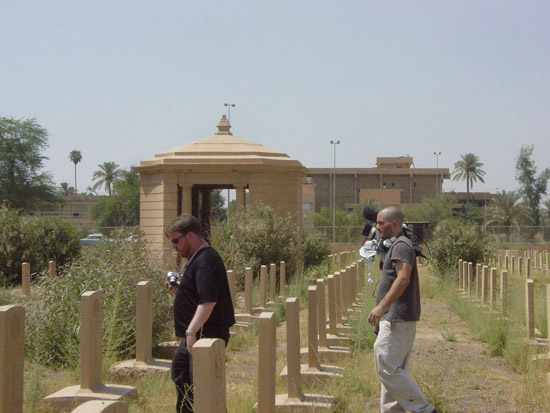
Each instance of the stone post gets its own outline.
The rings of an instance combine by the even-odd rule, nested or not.
[[[508,274],[506,270],[502,270],[501,273],[500,293],[501,309],[501,316],[505,316],[507,311],[507,274]]]
[[[342,313],[341,290],[341,273],[337,271],[334,275],[335,296],[336,312],[336,318],[337,324],[342,324]]]
[[[550,271],[550,253],[548,252],[546,252],[546,257],[545,255],[546,261],[546,271]]]
[[[352,278],[352,292],[351,290],[352,298],[352,304],[356,303],[358,299],[358,267],[359,269],[358,263],[356,263],[352,265],[352,274],[351,272]]]
[[[327,272],[330,273],[331,273],[333,268],[332,261],[332,254],[330,254],[328,255],[327,268]]]
[[[526,262],[526,278],[530,278],[531,266],[531,261],[530,257],[527,257]]]
[[[226,402],[225,363],[225,344],[224,340],[216,338],[217,339],[202,339],[196,342],[193,348],[193,374],[194,396],[194,413],[227,413]]]
[[[232,300],[233,306],[236,306],[236,279],[235,272],[232,270],[228,270],[226,271],[228,283],[230,291],[230,295]]]
[[[242,185],[235,185],[236,189],[236,212],[243,212],[246,208],[246,186]]]
[[[490,269],[490,309],[494,311],[494,307],[496,299],[496,267],[495,269],[494,267]]]
[[[505,257],[505,268],[508,272],[509,270],[509,257],[508,253]]]
[[[269,274],[270,284],[270,302],[274,303],[275,302],[276,290],[276,264],[272,263],[273,264],[270,264]]]
[[[24,364],[25,330],[25,312],[24,307],[17,305],[0,306],[0,413],[23,413]]]
[[[482,303],[485,304],[487,303],[487,299],[488,299],[487,295],[488,287],[488,266],[484,265],[483,267],[482,274]]]
[[[258,336],[259,340],[258,357],[258,398],[257,413],[275,413],[276,375],[276,315],[271,312],[262,312],[259,317],[259,331]]]
[[[284,298],[285,293],[286,283],[286,262],[284,261],[280,261],[280,296]]]
[[[462,263],[463,261],[464,260],[460,259],[458,261],[458,289],[461,289],[462,285],[462,273],[463,267]]]
[[[515,273],[515,256],[512,256],[511,259],[511,272],[514,273]]]
[[[362,295],[364,291],[365,285],[365,268],[366,264],[364,259],[361,259],[358,264],[358,269],[359,267],[358,274],[358,280],[359,294]]]
[[[478,301],[481,297],[481,284],[482,280],[481,265],[482,264],[478,263],[476,265],[476,299],[478,299]]]
[[[336,326],[336,313],[335,290],[335,282],[334,275],[330,274],[327,278],[328,294],[328,302],[329,324],[329,334],[334,335],[337,333]]]
[[[317,307],[317,286],[309,286],[308,289],[308,366],[311,368],[317,368],[320,366],[320,362],[318,354],[318,348]]]
[[[82,294],[81,301],[80,354],[81,367],[80,371],[81,379],[81,389],[96,391],[102,386],[102,295],[100,291],[89,291]]]
[[[153,320],[152,311],[152,285],[150,281],[142,281],[137,284],[136,327],[136,362],[140,362],[148,364],[152,359],[152,324]]]
[[[266,304],[266,287],[267,269],[266,265],[261,265],[260,270],[260,275],[259,296],[259,307],[261,308],[265,308]]]
[[[316,285],[317,287],[317,300],[318,318],[318,335],[319,339],[318,343],[319,347],[328,347],[327,342],[327,337],[326,326],[327,322],[326,317],[326,311],[325,292],[324,283],[323,279],[317,279]]]
[[[288,398],[300,398],[302,394],[300,386],[300,342],[299,319],[299,302],[297,297],[296,297],[286,299],[286,313],[287,335],[287,364],[288,378],[287,376],[288,394]]]
[[[31,295],[30,284],[30,263],[26,262],[22,262],[22,288],[23,294],[27,295]]]
[[[531,279],[526,279],[526,322],[528,330],[528,338],[533,339],[535,335],[535,329],[534,306],[534,281]]]
[[[468,262],[464,260],[462,264],[463,265],[462,270],[462,290],[465,294],[468,290],[467,281],[468,281],[467,274]]]
[[[48,269],[49,277],[53,279],[54,278],[56,277],[56,262],[54,261],[49,261],[48,265]]]
[[[547,289],[546,287],[547,294],[547,298],[546,302],[547,306],[547,331],[550,332],[550,284],[547,284]],[[548,341],[549,348],[550,350],[550,339],[546,341]]]
[[[253,279],[253,273],[252,268],[246,266],[245,271],[245,313],[248,314],[252,314],[252,299]]]
[[[468,294],[470,297],[472,293],[473,277],[473,264],[472,262],[468,262],[468,267],[467,271],[468,275]]]
[[[518,275],[521,276],[522,276],[523,272],[523,258],[524,257],[520,256],[518,258]]]

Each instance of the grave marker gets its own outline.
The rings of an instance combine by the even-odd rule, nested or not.
[[[478,263],[476,265],[476,299],[478,299],[478,301],[481,297],[481,276],[482,278],[481,271],[481,265],[482,264]]]
[[[267,269],[266,265],[261,265],[260,270],[260,276],[259,297],[259,309],[265,309],[266,305],[266,287]]]
[[[195,413],[227,413],[226,402],[225,353],[225,344],[224,340],[218,338],[212,339],[208,338],[198,340],[193,347],[193,389],[194,400],[193,405]]]
[[[494,311],[494,307],[496,299],[496,268],[492,267],[490,271],[490,309]]]
[[[470,297],[472,293],[473,277],[473,264],[472,262],[468,262],[468,271],[467,269],[468,277],[468,294]]]
[[[269,276],[270,282],[270,303],[274,305],[276,293],[276,264],[272,263],[273,264],[270,264]]]
[[[500,293],[501,309],[501,315],[504,316],[506,315],[507,303],[507,276],[508,272],[506,270],[502,270],[501,273]]]
[[[24,307],[17,305],[0,306],[0,413],[23,413],[24,362],[25,332],[25,312]]]
[[[285,293],[286,283],[286,262],[284,261],[280,261],[280,296],[284,298]]]
[[[56,262],[54,261],[49,261],[48,265],[48,269],[49,277],[51,278],[55,278],[56,276]]]
[[[462,280],[462,273],[463,267],[462,263],[463,261],[464,260],[460,259],[458,261],[458,288],[461,289],[463,281]]]
[[[259,340],[258,359],[258,394],[257,413],[275,413],[276,382],[275,384],[276,375],[276,315],[271,312],[265,312],[260,314],[259,319],[259,329],[258,336]]]
[[[236,305],[236,279],[235,272],[232,270],[228,270],[226,271],[228,283],[229,286],[231,299],[234,306]]]
[[[23,294],[27,295],[31,295],[30,284],[30,263],[26,262],[22,262],[22,288]]]
[[[526,321],[528,333],[528,339],[535,339],[535,330],[534,307],[534,281],[531,279],[526,279],[526,286],[525,290],[526,294]]]

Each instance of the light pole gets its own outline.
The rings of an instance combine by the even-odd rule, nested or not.
[[[333,230],[332,242],[334,245],[335,241],[335,207],[336,207],[335,203],[336,195],[335,197],[336,183],[336,145],[340,144],[340,140],[336,141],[331,140],[330,142],[333,146],[334,161],[333,164],[333,200],[332,204],[333,214],[333,222],[332,224]]]
[[[436,195],[439,195],[439,182],[438,165],[438,158],[440,154],[441,156],[441,152],[433,152],[434,155],[436,155]]]
[[[231,107],[235,107],[235,104],[229,103],[224,103],[224,106],[227,107],[228,107],[228,121],[231,126],[230,116],[231,108]]]

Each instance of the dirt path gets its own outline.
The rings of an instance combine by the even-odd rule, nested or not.
[[[521,377],[509,369],[500,358],[492,357],[486,344],[475,340],[467,325],[442,301],[422,300],[422,319],[418,325],[417,333],[411,367],[412,372],[419,383],[438,383],[432,389],[428,388],[427,393],[435,393],[451,412],[514,412],[521,410],[515,406],[513,395]],[[429,398],[431,394],[425,394]]]

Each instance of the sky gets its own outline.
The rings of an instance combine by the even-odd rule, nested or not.
[[[162,151],[213,135],[221,116],[228,113],[224,103],[235,103],[231,111],[232,134],[288,154],[307,167],[333,167],[333,140],[341,141],[336,150],[336,167],[374,167],[376,157],[410,155],[418,168],[453,168],[461,154],[476,153],[486,173],[485,183],[475,182],[472,191],[516,190],[515,160],[522,145],[534,145],[533,157],[539,172],[550,164],[550,2],[545,0],[515,1],[500,0],[344,1],[182,1],[85,1],[3,1],[0,16],[0,118],[35,118],[50,134],[44,169],[52,173],[56,185],[64,181],[74,185],[74,166],[67,157],[71,150],[80,150],[84,159],[77,166],[78,191],[93,185],[92,174],[102,162],[113,161],[126,169]],[[465,191],[466,182],[445,181],[443,190]]]

